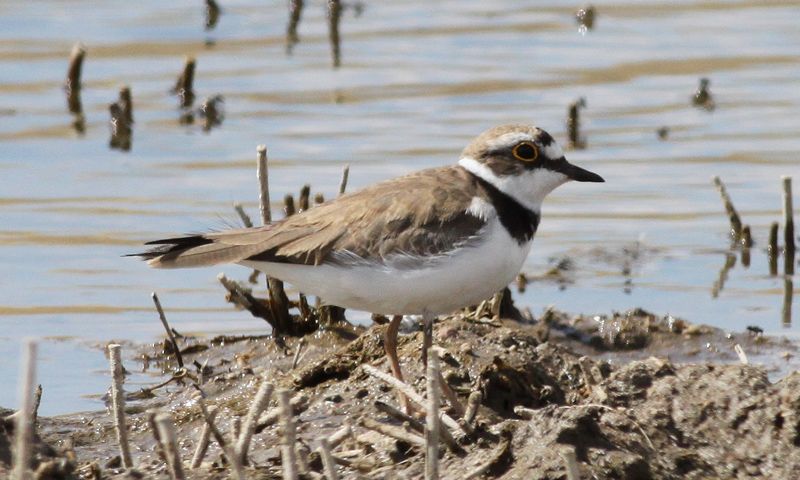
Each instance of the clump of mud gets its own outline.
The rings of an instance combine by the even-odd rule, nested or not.
[[[549,310],[535,325],[458,314],[437,323],[434,333],[446,381],[464,404],[472,393],[481,392],[482,402],[468,435],[453,431],[458,445],[441,446],[442,478],[567,479],[565,458],[575,457],[581,478],[798,478],[800,468],[800,375],[796,371],[771,382],[766,368],[742,364],[728,349],[733,343],[750,352],[787,350],[790,346],[748,334],[734,335],[637,310],[608,316],[582,317]],[[280,346],[270,337],[227,337],[221,340],[183,339],[184,360],[194,369],[162,388],[128,393],[128,417],[136,467],[128,472],[120,467],[110,417],[105,411],[39,419],[36,466],[51,471],[36,478],[168,478],[147,420],[147,410],[157,409],[170,412],[177,424],[180,451],[187,466],[203,426],[194,394],[201,389],[208,405],[219,407],[218,424],[229,438],[234,419],[245,414],[264,372],[278,388],[292,389],[303,478],[319,478],[323,468],[316,450],[318,438],[328,438],[348,424],[353,431],[333,450],[342,478],[422,478],[425,452],[419,446],[378,433],[365,425],[376,422],[413,430],[412,426],[386,414],[385,404],[400,406],[396,392],[365,372],[365,364],[389,371],[383,352],[384,325],[377,325],[360,332],[321,331],[308,338],[297,368],[291,368],[300,340],[289,340]],[[281,478],[280,428],[274,420],[274,398],[249,448],[247,478]],[[419,392],[426,391],[420,356],[421,331],[401,335],[398,348],[406,382]],[[190,478],[229,478],[228,462],[213,442],[201,468],[188,471]],[[158,363],[167,372],[174,368],[161,346],[141,346],[136,358]],[[10,421],[0,425],[0,477],[8,473]],[[457,411],[444,402],[447,413],[458,419]]]

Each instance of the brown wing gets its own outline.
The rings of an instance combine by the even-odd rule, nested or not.
[[[440,253],[474,236],[484,223],[481,219],[465,213],[472,199],[480,190],[473,177],[459,167],[445,167],[418,172],[383,182],[318,206],[265,227],[220,232],[151,242],[161,246],[141,255],[157,267],[185,267],[249,260],[313,265],[337,261],[337,253],[357,256],[369,261],[380,261],[394,252],[415,255]]]

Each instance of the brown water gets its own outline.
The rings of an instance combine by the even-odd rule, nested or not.
[[[143,240],[237,223],[231,204],[238,200],[256,218],[255,145],[267,143],[271,161],[271,189],[275,200],[307,183],[330,199],[335,194],[342,165],[351,164],[351,188],[424,167],[453,163],[468,140],[490,126],[512,122],[536,123],[566,143],[566,105],[585,96],[582,120],[588,148],[567,153],[569,159],[606,177],[607,184],[570,184],[550,196],[526,273],[539,276],[563,255],[573,257],[572,284],[534,283],[516,301],[538,314],[548,303],[573,312],[600,313],[637,306],[737,331],[756,324],[768,333],[797,337],[798,307],[788,313],[796,283],[769,274],[765,248],[769,224],[780,219],[780,175],[793,174],[800,191],[800,6],[795,2],[598,2],[595,29],[580,33],[572,14],[579,4],[507,1],[365,2],[361,13],[346,7],[341,20],[342,67],[332,69],[324,2],[308,2],[299,27],[300,41],[287,56],[284,35],[288,17],[285,2],[220,1],[224,11],[215,30],[203,31],[203,6],[145,0],[123,8],[119,2],[6,0],[0,6],[0,258],[4,272],[0,280],[0,378],[5,386],[15,383],[19,340],[27,336],[47,338],[40,361],[44,415],[99,407],[99,402],[82,397],[106,390],[105,360],[95,347],[113,339],[152,340],[162,333],[148,295],[158,290],[174,328],[182,332],[263,331],[265,324],[229,307],[215,278],[219,270],[241,280],[250,272],[238,267],[184,271],[149,271],[141,262],[119,256],[139,249]],[[177,98],[169,93],[187,55],[197,56],[196,103],[217,93],[224,96],[225,121],[206,133],[200,122],[182,126]],[[748,269],[738,259],[719,289],[720,272],[728,255],[727,218],[709,177],[721,175],[757,243]],[[79,40],[87,46],[82,95],[86,133],[75,132],[62,87],[70,48]],[[124,82],[131,86],[134,102],[132,151],[109,150],[108,107]],[[689,100],[701,77],[709,77],[717,109],[711,112],[692,107]],[[0,388],[0,406],[15,406],[15,391]],[[657,128],[670,128],[668,140],[658,140]]]

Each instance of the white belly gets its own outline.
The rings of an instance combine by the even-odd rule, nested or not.
[[[440,314],[449,313],[459,308],[475,304],[490,297],[513,281],[530,251],[531,242],[520,245],[512,238],[495,217],[489,223],[483,233],[484,240],[425,262],[415,262],[417,267],[409,268],[409,262],[396,262],[388,261],[384,264],[369,264],[362,261],[350,266],[342,265],[328,265],[312,266],[250,261],[240,262],[245,266],[259,270],[293,285],[302,292],[320,297],[325,303],[368,312],[388,315],[429,313]]]

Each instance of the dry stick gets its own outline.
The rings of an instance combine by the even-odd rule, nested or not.
[[[784,279],[784,294],[782,308],[782,321],[785,327],[791,326],[792,307],[793,289],[793,283],[790,276],[786,276]]]
[[[440,373],[438,381],[441,387],[441,390],[444,394],[448,402],[455,413],[454,414],[458,417],[463,417],[465,412],[464,408],[454,391],[450,387],[444,379]]]
[[[81,85],[81,78],[82,66],[86,51],[84,47],[81,43],[76,43],[71,51],[69,64],[65,86],[70,93],[79,90]]]
[[[478,409],[482,401],[482,393],[478,390],[476,390],[471,392],[468,398],[466,410],[463,418],[465,422],[469,424],[473,423],[474,419],[475,419],[478,412]]]
[[[292,407],[290,403],[290,395],[288,390],[282,389],[277,392],[280,414],[283,431],[281,442],[281,453],[283,468],[283,476],[284,480],[298,480],[297,461],[295,447],[296,438],[295,425],[292,416]]]
[[[339,23],[340,21],[342,8],[340,0],[328,0],[328,11],[329,33],[329,38],[331,46],[333,68],[336,68],[340,66],[341,51],[340,44]]]
[[[204,419],[212,434],[227,458],[230,465],[237,480],[244,480],[245,478],[243,468],[238,456],[235,452],[233,447],[230,446],[216,425],[202,397],[198,394],[196,398]]]
[[[331,448],[329,442],[324,438],[320,438],[318,450],[321,459],[326,477],[330,480],[338,480],[339,478],[336,468],[335,462],[331,453]]]
[[[172,345],[180,369],[184,367],[182,356],[181,354],[173,333],[168,323],[159,299],[155,291],[151,295],[159,315],[162,324]]]
[[[258,420],[256,431],[259,431],[276,423],[280,417],[280,409],[273,410]],[[301,393],[289,400],[294,413],[299,413],[308,408],[309,398]],[[332,439],[331,441],[332,445],[334,443]]]
[[[181,107],[185,108],[190,107],[193,103],[195,96],[193,89],[193,82],[195,74],[196,61],[194,57],[190,56],[186,58],[183,71],[177,80],[173,91],[180,97]]]
[[[154,438],[156,442],[156,452],[159,457],[163,462],[168,463],[167,459],[161,436],[158,429],[155,419],[156,415],[156,411],[147,411],[147,419],[149,427],[153,433]]]
[[[364,417],[360,421],[361,426],[398,440],[420,447],[426,447],[426,439],[412,432],[406,428],[389,425],[376,421],[368,417]]]
[[[740,344],[734,344],[734,349],[740,361],[743,365],[748,365],[749,361],[747,356]]]
[[[353,432],[352,428],[347,419],[345,425],[335,432],[328,437],[328,442],[331,449],[336,448],[340,444],[347,438],[352,436]]]
[[[302,12],[304,5],[304,0],[289,0],[289,21],[286,35],[287,39],[287,43],[286,47],[287,53],[291,53],[293,47],[299,40],[297,32],[297,28],[300,21]]]
[[[181,457],[177,444],[177,437],[174,424],[171,416],[166,413],[160,413],[155,416],[155,422],[162,439],[168,461],[169,470],[170,476],[172,480],[184,480],[185,478]]]
[[[712,179],[718,190],[729,218],[731,229],[731,235],[736,241],[741,237],[742,229],[742,222],[722,181],[718,176],[714,176]]]
[[[235,210],[239,216],[245,228],[252,228],[253,226],[252,221],[249,216],[244,210],[243,206],[238,202],[233,205]]]
[[[33,404],[31,416],[31,420],[35,429],[38,419],[38,412],[40,405],[43,392],[42,385],[38,384],[34,394]]]
[[[406,395],[412,401],[424,409],[426,409],[426,400],[408,385],[370,365],[365,364],[361,367],[369,374],[377,378],[394,387]],[[461,431],[468,435],[472,434],[472,429],[466,425],[462,425],[454,419],[445,413],[440,413],[441,420],[444,425],[453,430]]]
[[[778,235],[779,225],[777,222],[773,222],[770,226],[768,247],[767,251],[769,264],[770,275],[777,276],[778,264]]]
[[[314,199],[314,205],[316,206],[321,204],[325,202],[324,195],[321,193],[316,193]]]
[[[300,193],[298,197],[298,207],[299,211],[308,210],[309,206],[310,196],[310,185],[306,184],[301,187]]]
[[[343,167],[342,174],[339,186],[339,196],[344,194],[347,186],[349,174],[349,170],[350,166],[348,164]]]
[[[237,439],[240,437],[242,425],[242,421],[240,416],[235,416],[231,421],[231,435],[235,441]]]
[[[783,210],[784,224],[785,262],[784,267],[786,275],[794,275],[794,262],[796,246],[795,247],[793,213],[792,188],[792,176],[782,176]]]
[[[422,422],[391,405],[380,401],[374,402],[374,406],[380,411],[387,414],[403,423],[407,423],[412,428],[421,434],[424,434],[425,426]],[[463,452],[463,450],[457,443],[450,433],[448,429],[440,429],[440,435],[442,440],[447,446],[450,451],[457,453]]]
[[[267,150],[265,145],[258,145],[257,148],[258,161],[257,166],[257,174],[259,185],[259,199],[262,224],[267,226],[271,221],[270,198],[268,184]]]
[[[32,455],[33,425],[30,420],[33,407],[33,390],[36,376],[37,342],[28,338],[23,345],[19,392],[19,409],[15,427],[15,448],[13,452],[12,471],[12,479],[23,480],[30,478],[29,467]]]
[[[291,368],[292,370],[296,368],[299,362],[300,356],[304,346],[305,346],[306,342],[304,338],[301,338],[298,343],[297,346],[295,354],[293,358]]]
[[[580,480],[580,475],[577,460],[576,454],[574,448],[567,448],[562,449],[560,453],[564,462],[567,474],[567,480]]]
[[[242,464],[246,464],[247,454],[252,437],[256,429],[260,415],[267,407],[269,401],[273,391],[274,385],[268,382],[266,374],[262,376],[262,382],[248,410],[241,433],[236,444],[236,450]]]
[[[439,477],[439,431],[440,423],[439,418],[440,396],[440,390],[439,379],[441,374],[440,370],[439,357],[433,349],[429,349],[426,375],[427,395],[428,404],[427,407],[425,441],[426,448],[425,467],[425,480],[437,480]]]
[[[207,422],[203,427],[200,440],[192,458],[190,468],[195,469],[199,468],[207,451],[211,434],[211,430]],[[212,420],[216,417],[217,411],[216,407],[208,407],[209,416]]]
[[[124,377],[121,353],[121,346],[117,344],[109,344],[108,348],[112,381],[112,387],[111,394],[113,415],[123,468],[131,468],[134,466],[130,450],[125,413],[125,401],[123,387]]]
[[[121,108],[123,116],[128,126],[133,125],[133,116],[132,112],[133,110],[131,90],[128,85],[124,85],[120,87],[119,94],[119,98],[118,102]]]

